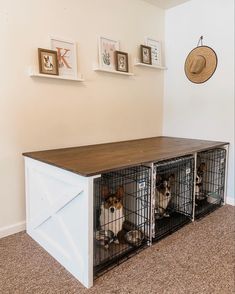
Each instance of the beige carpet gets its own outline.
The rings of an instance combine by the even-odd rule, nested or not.
[[[219,209],[198,222],[192,223],[125,262],[95,281],[94,287],[87,290],[25,233],[20,233],[0,240],[0,294],[16,293],[23,294],[34,294],[41,293],[45,294],[72,293],[91,293],[98,294],[115,293],[122,294],[135,293],[140,294],[145,293],[168,294],[195,293],[216,293],[220,294],[235,293],[234,280],[234,262],[235,256],[234,252],[235,246],[234,233],[235,207],[226,206]]]

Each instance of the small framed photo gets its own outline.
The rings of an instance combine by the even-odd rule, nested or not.
[[[114,40],[103,37],[99,37],[98,41],[99,49],[99,66],[102,68],[113,70],[115,70],[116,66],[115,65],[115,59],[114,52],[119,50],[119,41]]]
[[[58,68],[57,51],[46,49],[38,48],[38,52],[39,68],[39,72],[42,74],[54,75],[58,75],[59,73]]]
[[[116,70],[119,71],[124,72],[128,72],[129,68],[128,63],[128,53],[119,51],[115,51],[115,56]]]
[[[52,50],[56,50],[58,59],[59,75],[63,77],[73,78],[76,79],[78,75],[77,70],[77,56],[76,43],[73,41],[65,40],[60,38],[54,37],[50,37],[51,47]]]
[[[142,63],[151,65],[152,63],[151,51],[151,47],[145,45],[141,45],[140,48],[141,57],[141,61]]]
[[[146,37],[145,41],[146,45],[151,47],[151,51],[152,63],[154,65],[160,66],[162,65],[161,56],[161,42],[151,38],[147,37]]]

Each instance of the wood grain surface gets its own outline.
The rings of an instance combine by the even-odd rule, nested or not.
[[[85,146],[43,151],[29,152],[23,154],[23,155],[75,173],[85,176],[91,176],[118,169],[146,163],[154,162],[195,153],[196,152],[223,146],[229,143],[225,142],[220,142],[200,140],[169,137],[154,137],[150,138],[142,139],[112,143]]]

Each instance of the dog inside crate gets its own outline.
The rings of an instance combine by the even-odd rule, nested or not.
[[[95,227],[94,235],[96,256],[95,265],[99,265],[106,261],[110,261],[124,254],[128,253],[131,249],[139,247],[146,241],[147,231],[147,225],[149,218],[149,206],[148,202],[150,197],[149,181],[150,175],[145,173],[141,168],[136,169],[128,169],[103,175],[98,181],[95,187]]]
[[[180,158],[156,164],[156,178],[155,201],[155,225],[156,237],[166,234],[178,227],[189,221],[192,215],[193,191],[193,172],[194,162],[192,157],[187,158]]]
[[[211,207],[215,205],[221,205],[223,201],[224,188],[225,178],[226,151],[225,149],[221,149],[219,148],[198,153],[197,162],[197,170],[195,192],[195,196],[196,214],[202,213]]]
[[[156,179],[156,190],[155,209],[156,219],[160,219],[164,217],[170,217],[170,213],[169,204],[171,200],[172,196],[173,187],[175,178],[175,174],[171,173],[170,175],[168,174],[162,174],[158,173]]]

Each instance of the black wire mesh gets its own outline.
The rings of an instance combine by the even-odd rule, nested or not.
[[[186,157],[182,157],[160,162],[155,164],[156,181],[155,198],[154,204],[155,210],[155,235],[153,239],[155,241],[175,231],[187,223],[191,221],[193,212],[193,190],[194,168],[194,160],[193,156],[188,156]]]
[[[102,174],[101,177],[94,180],[94,278],[99,276],[138,252],[147,245],[149,241],[155,241],[175,231],[192,220],[193,214],[193,198],[194,176],[195,165],[193,156],[185,156],[155,163],[153,172],[156,176],[155,188],[151,196],[151,168],[143,166],[138,166]],[[225,172],[226,160],[226,150],[221,148],[198,153],[196,170],[197,172],[195,190],[195,217],[198,218],[212,211],[221,205],[224,200]],[[154,210],[154,214],[151,213],[151,203]]]
[[[199,218],[213,211],[222,205],[224,201],[225,176],[226,160],[226,149],[218,148],[198,153],[197,160],[197,170],[195,198],[195,217]]]
[[[150,223],[151,189],[151,168],[142,166],[135,167],[111,172],[110,173],[102,174],[100,178],[95,179],[94,186],[94,277],[97,277],[114,266],[120,263],[127,258],[136,253],[148,243],[150,236]]]

